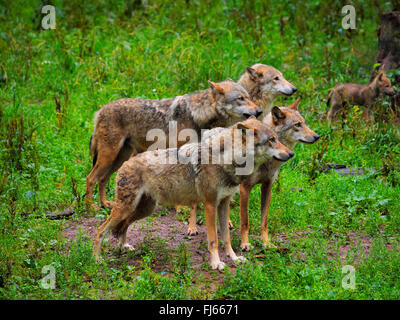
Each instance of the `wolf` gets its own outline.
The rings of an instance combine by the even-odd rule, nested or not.
[[[249,223],[248,218],[248,208],[250,192],[256,184],[261,184],[261,239],[266,246],[272,246],[268,234],[268,213],[272,192],[271,194],[273,184],[279,173],[279,169],[283,162],[275,158],[265,162],[251,175],[244,180],[240,186],[240,209],[241,231],[241,246],[242,250],[247,251],[251,248],[248,238]],[[298,99],[287,107],[273,107],[272,111],[263,121],[275,131],[280,141],[291,150],[293,150],[297,142],[311,144],[317,141],[321,137],[311,130],[307,125],[298,110],[300,99]],[[194,235],[198,234],[196,224],[197,206],[193,206],[189,216],[188,235]]]
[[[101,205],[108,208],[112,207],[113,203],[106,200],[106,185],[112,173],[119,169],[124,162],[136,154],[146,151],[153,142],[146,139],[149,129],[160,129],[168,135],[170,121],[177,121],[177,131],[190,128],[195,130],[200,135],[201,129],[209,129],[215,127],[226,127],[251,116],[260,116],[262,111],[250,98],[246,90],[239,84],[228,78],[227,80],[220,82],[209,81],[210,88],[202,91],[168,99],[158,100],[124,98],[109,103],[101,108],[95,115],[95,124],[90,143],[90,151],[93,157],[93,166],[87,178],[86,187],[86,203],[92,199],[94,186],[98,181]],[[185,142],[178,142],[178,146]]]
[[[296,87],[284,78],[283,74],[278,70],[271,66],[259,63],[246,67],[245,72],[239,77],[238,83],[244,87],[248,92],[253,102],[261,108],[263,112],[263,117],[267,116],[270,112],[274,104],[274,100],[279,96],[290,96],[297,91]]]
[[[347,83],[338,85],[329,93],[327,101],[327,106],[331,105],[331,107],[327,114],[328,123],[331,124],[337,112],[348,104],[353,105],[363,106],[363,116],[366,121],[374,121],[372,110],[373,102],[382,94],[392,96],[396,94],[391,85],[390,79],[386,75],[385,71],[381,71],[376,76],[369,84],[365,85],[351,83]]]
[[[226,266],[219,258],[216,222],[216,215],[218,214],[222,239],[227,256],[235,262],[239,262],[245,258],[236,256],[231,246],[228,223],[230,198],[237,190],[240,183],[262,163],[273,158],[279,161],[286,161],[295,155],[287,147],[280,143],[277,136],[271,128],[254,117],[247,119],[222,130],[205,141],[198,143],[188,143],[179,148],[172,148],[143,152],[127,160],[119,170],[116,179],[115,203],[108,218],[99,228],[94,244],[94,254],[99,258],[102,242],[107,233],[111,230],[119,239],[119,245],[121,249],[133,249],[126,241],[126,233],[130,224],[151,214],[157,203],[173,205],[189,205],[202,202],[205,208],[206,225],[211,268],[221,270]],[[217,145],[219,157],[226,151],[225,141],[231,142],[234,152],[246,149],[246,157],[251,156],[254,161],[254,168],[246,175],[238,175],[236,170],[241,166],[238,162],[210,161],[206,164],[203,160],[203,154],[210,155],[210,147]],[[186,162],[171,163],[167,162],[161,163],[160,159],[168,159],[172,157],[190,159]],[[247,138],[248,130],[253,134],[253,143],[249,142]],[[240,130],[239,139],[234,139],[234,133]]]
[[[260,165],[256,171],[242,182],[240,186],[240,210],[241,232],[241,249],[247,252],[250,248],[250,244],[248,238],[249,224],[248,213],[248,209],[250,193],[255,185],[261,184],[261,228],[260,226],[261,239],[266,247],[274,247],[269,238],[268,231],[268,216],[272,193],[272,187],[279,173],[280,168],[283,163],[280,159],[274,158]],[[301,98],[299,98],[287,107],[280,107],[274,106],[271,111],[262,121],[272,128],[282,143],[292,151],[298,142],[309,144],[314,143],[321,137],[308,127],[304,119],[297,109]]]

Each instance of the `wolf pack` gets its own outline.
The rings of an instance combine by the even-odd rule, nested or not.
[[[299,98],[286,107],[275,106],[274,101],[280,96],[292,96],[298,89],[285,79],[282,73],[273,67],[261,63],[247,67],[236,83],[229,78],[221,82],[209,81],[209,89],[163,100],[125,98],[110,102],[97,111],[94,118],[94,129],[90,141],[90,152],[93,158],[93,166],[86,181],[86,201],[88,206],[98,208],[93,202],[94,185],[98,184],[101,206],[111,209],[109,217],[99,228],[94,243],[94,254],[99,260],[103,240],[109,232],[116,236],[121,250],[134,250],[132,244],[127,243],[127,230],[132,223],[153,213],[157,205],[182,206],[191,207],[187,233],[193,236],[197,235],[196,216],[200,203],[204,206],[209,255],[211,268],[221,270],[226,266],[218,254],[217,216],[221,239],[226,256],[235,263],[247,260],[242,256],[237,256],[231,245],[230,234],[231,223],[229,213],[231,199],[238,191],[240,195],[240,215],[241,251],[251,250],[249,238],[249,204],[250,194],[254,186],[261,185],[260,221],[260,237],[265,247],[274,247],[268,233],[268,217],[273,185],[283,164],[294,156],[293,150],[297,143],[313,144],[321,137],[309,127],[299,110]],[[382,93],[393,96],[394,92],[383,70],[368,85],[342,84],[334,88],[328,96],[328,103],[331,107],[327,115],[328,122],[332,122],[339,110],[350,104],[364,106],[364,117],[371,121],[373,101]],[[115,197],[114,202],[106,199],[106,186],[111,176],[117,169]],[[186,139],[175,139],[171,138],[171,122],[177,132],[187,132]],[[149,132],[165,133],[156,139],[149,137]],[[197,140],[187,139],[191,134],[201,138]]]

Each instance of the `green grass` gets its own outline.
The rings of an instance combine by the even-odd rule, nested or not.
[[[351,109],[346,119],[332,129],[319,117],[326,112],[326,96],[335,83],[347,82],[368,83],[377,49],[376,30],[380,19],[373,1],[354,2],[357,14],[357,29],[350,32],[341,29],[341,11],[344,1],[323,2],[317,1],[175,1],[171,3],[112,0],[88,3],[80,1],[54,1],[57,11],[56,30],[40,30],[40,1],[14,1],[0,6],[0,299],[353,299],[399,299],[400,169],[400,133],[388,112],[388,99],[383,99],[376,106],[376,125],[368,126],[362,121],[358,107]],[[212,272],[205,263],[200,272],[191,265],[192,254],[183,244],[172,253],[168,252],[165,240],[154,237],[140,245],[137,255],[144,262],[138,267],[127,265],[126,258],[115,255],[99,264],[92,257],[92,240],[83,231],[73,243],[62,236],[67,222],[45,219],[44,213],[75,206],[77,222],[87,216],[81,198],[85,191],[85,179],[91,168],[88,146],[93,127],[93,113],[109,101],[123,97],[161,98],[174,96],[207,88],[207,80],[220,81],[228,77],[237,80],[246,67],[258,62],[275,66],[297,87],[302,98],[300,110],[309,124],[322,138],[314,145],[296,145],[296,157],[282,167],[278,182],[274,186],[270,214],[270,234],[276,244],[284,234],[290,241],[289,250],[283,253],[263,250],[257,238],[259,231],[259,187],[252,191],[250,202],[250,233],[256,248],[246,255],[250,262],[222,275]],[[367,173],[359,176],[342,176],[333,172],[322,172],[318,169],[329,163],[365,168]],[[342,266],[347,264],[356,267],[356,289],[342,289]],[[56,271],[56,288],[52,290],[41,289],[42,267],[52,265]],[[372,240],[369,254],[362,255],[350,232]],[[230,215],[235,225],[239,226],[239,200],[237,195]],[[153,262],[161,257],[167,262],[163,271],[155,271]],[[339,247],[353,245],[344,261],[339,255]],[[391,2],[377,1],[384,12],[392,9]],[[235,250],[239,250],[239,235],[234,231],[232,240]],[[114,178],[108,186],[108,199],[114,196]],[[108,211],[102,210],[91,215],[106,218]],[[281,99],[278,104],[287,104],[295,98]]]

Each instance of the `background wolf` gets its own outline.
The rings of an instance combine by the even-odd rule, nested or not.
[[[382,94],[390,96],[395,95],[395,91],[391,87],[391,81],[386,75],[385,71],[381,71],[369,84],[365,85],[350,83],[341,84],[336,86],[330,93],[327,100],[327,106],[332,105],[327,115],[328,122],[332,123],[337,112],[348,105],[354,105],[363,106],[363,115],[365,120],[369,121],[374,119],[372,111],[372,107],[375,100]]]
[[[249,223],[249,215],[248,210],[250,193],[255,185],[261,184],[261,202],[260,209],[261,213],[260,226],[260,236],[265,246],[273,246],[268,234],[268,216],[272,193],[272,187],[279,173],[280,168],[283,162],[275,158],[264,162],[253,174],[243,181],[240,187],[240,200],[241,234],[241,246],[242,250],[247,250],[251,247],[248,239]],[[276,133],[280,141],[292,151],[298,142],[312,144],[321,137],[308,127],[304,119],[297,109],[300,99],[298,99],[288,107],[273,107],[271,113],[264,118],[263,122],[270,126]]]

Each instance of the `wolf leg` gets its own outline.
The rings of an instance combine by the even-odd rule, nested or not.
[[[197,225],[196,227],[197,213],[198,206],[197,204],[193,204],[190,213],[189,221],[188,225],[187,234],[193,236],[198,234]]]
[[[119,236],[119,246],[121,250],[127,249],[131,250],[135,249],[131,245],[127,243],[126,238],[127,231],[129,226],[134,222],[138,220],[142,219],[150,215],[154,210],[156,205],[156,201],[148,195],[143,194],[133,213],[124,220],[117,228]]]
[[[109,168],[106,173],[101,176],[98,181],[100,198],[100,202],[102,206],[108,208],[112,208],[114,202],[106,200],[106,187],[109,180],[112,174],[120,168],[124,162],[128,160],[131,157],[137,154],[136,150],[132,147],[125,141],[124,145],[121,148],[112,164]]]
[[[217,269],[221,271],[225,267],[225,263],[220,260],[218,252],[218,239],[216,225],[216,214],[217,206],[216,201],[208,201],[204,203],[205,209],[206,223],[208,243],[208,247],[210,254],[210,262],[212,269]]]
[[[333,98],[332,103],[330,110],[328,111],[327,118],[329,124],[332,124],[333,120],[334,120],[335,116],[340,109],[342,108],[342,104],[341,103],[337,103],[335,99],[334,100]]]
[[[102,224],[98,230],[94,245],[94,254],[98,257],[100,253],[103,240],[107,233],[111,231],[120,238],[122,237],[122,241],[126,243],[126,230],[130,223],[140,218],[142,212],[141,207],[137,210],[143,197],[144,197],[141,183],[139,182],[136,184],[117,184],[116,193],[116,201],[106,222]],[[129,180],[130,179],[135,179],[135,175],[139,173],[137,172],[127,170],[120,172],[121,179]]]
[[[93,197],[93,191],[95,183],[104,175],[109,171],[113,164],[119,152],[120,148],[120,142],[115,145],[103,144],[104,145],[99,144],[98,149],[97,159],[91,171],[87,177],[86,184],[86,203],[89,204]],[[121,136],[121,141],[123,139]]]
[[[234,262],[244,261],[245,259],[244,257],[240,256],[238,257],[233,250],[231,246],[231,241],[228,220],[229,222],[229,212],[230,198],[232,197],[227,197],[221,201],[218,207],[218,215],[222,240],[224,247],[226,255],[231,258]]]
[[[273,182],[270,181],[262,183],[261,190],[261,238],[265,246],[269,247],[273,247],[274,246],[270,240],[269,238],[268,231],[268,216],[271,199],[272,193],[272,188]]]
[[[364,120],[368,123],[374,123],[375,120],[374,117],[373,111],[371,106],[365,106],[363,109],[363,116]]]
[[[102,243],[106,235],[117,226],[125,219],[126,215],[129,215],[129,210],[128,212],[126,208],[123,209],[119,207],[114,207],[111,211],[110,215],[106,221],[99,227],[94,243],[94,249],[93,253],[95,254],[97,260],[98,258],[99,260]]]
[[[248,212],[249,198],[251,190],[253,186],[246,185],[241,183],[240,188],[240,210],[241,232],[241,249],[244,251],[249,251],[251,247],[248,237],[249,229],[249,219]]]

